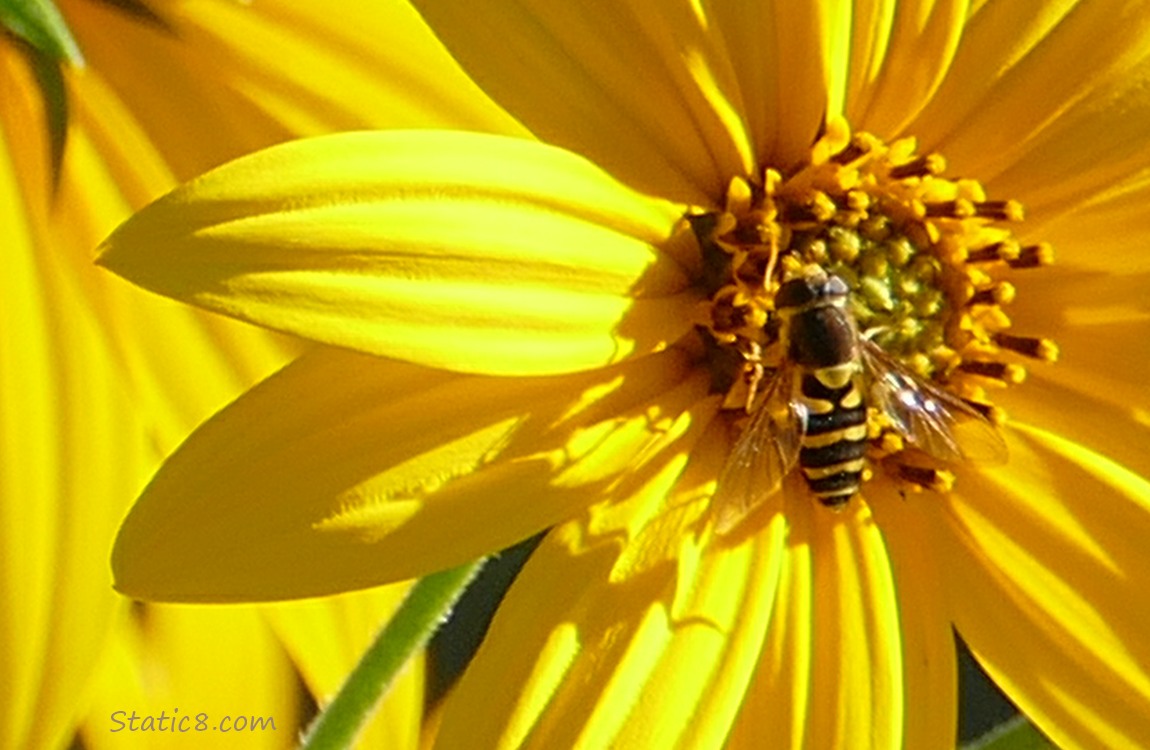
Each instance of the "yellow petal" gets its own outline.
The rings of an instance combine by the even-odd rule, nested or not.
[[[901,748],[905,706],[900,625],[889,559],[880,532],[861,502],[842,512],[830,512],[804,496],[799,499],[811,517],[810,544],[812,554],[813,584],[811,621],[812,657],[812,703],[807,714],[808,740],[813,747],[845,747]],[[790,519],[804,511],[791,509]]]
[[[915,0],[911,2],[861,2],[851,39],[852,48],[858,39],[857,52],[852,49],[846,114],[856,127],[887,137],[899,135],[920,111],[931,102],[950,66],[963,34],[969,0]],[[915,129],[912,133],[934,134],[932,130]]]
[[[943,580],[937,546],[923,542],[931,535],[930,518],[923,515],[921,502],[930,502],[929,496],[914,497],[909,501],[898,494],[890,482],[876,481],[866,485],[866,497],[889,549],[898,601],[906,698],[904,748],[940,748],[952,745],[957,731],[959,699],[955,641],[951,623],[946,589],[939,582]]]
[[[269,622],[322,709],[336,693],[382,627],[392,615],[409,589],[408,583],[320,599],[263,606],[259,610]],[[413,750],[418,747],[424,698],[424,663],[421,655],[412,659],[391,687],[357,742],[359,748],[386,748],[390,750]]]
[[[1008,415],[1008,423],[1033,425],[1055,434],[1073,436],[1077,443],[1122,464],[1142,476],[1150,476],[1150,455],[1145,446],[1150,443],[1150,412],[1146,407],[1127,401],[1106,391],[1105,380],[1095,377],[1096,385],[1085,390],[1065,385],[1061,380],[1033,374],[1023,386],[996,398],[996,403],[1002,406]],[[1050,404],[1058,404],[1058,409],[1052,409]]]
[[[89,70],[106,80],[131,107],[148,137],[168,159],[178,178],[187,179],[242,154],[295,136],[374,127],[453,127],[515,134],[521,130],[467,79],[412,9],[401,0],[348,0],[335,15],[309,4],[275,0],[253,4],[191,1],[150,7],[158,20],[144,20],[109,3],[65,2],[64,10],[85,54]]]
[[[685,354],[672,350],[607,370],[554,378],[510,379],[455,375],[339,350],[323,350],[300,360],[249,393],[200,429],[161,470],[123,525],[113,559],[119,589],[140,597],[179,600],[278,599],[343,591],[416,576],[464,562],[505,547],[566,518],[594,501],[683,410],[705,394],[708,378],[692,369]]]
[[[622,181],[640,190],[685,202],[708,205],[722,194],[731,175],[748,173],[753,155],[742,121],[738,87],[731,62],[703,10],[696,3],[641,0],[613,3],[557,3],[544,1],[484,6],[482,14],[466,6],[423,2],[415,3],[437,34],[480,85],[540,138],[587,156]]]
[[[148,288],[247,320],[330,343],[435,366],[472,372],[536,374],[584,369],[662,347],[689,331],[691,295],[684,271],[658,247],[670,234],[682,210],[632,193],[572,154],[528,141],[450,132],[408,131],[340,135],[285,144],[239,160],[186,185],[135,216],[108,240],[100,262]]]
[[[787,544],[779,596],[755,682],[745,703],[730,747],[806,748],[811,747],[903,748],[904,697],[902,655],[898,613],[889,560],[881,536],[864,505],[858,502],[838,514],[813,503],[808,493],[796,482],[786,485]]]
[[[789,522],[775,602],[757,669],[729,741],[731,750],[751,750],[765,746],[782,749],[812,747],[807,740],[807,717],[812,701],[812,659],[814,628],[812,622],[812,560],[806,518]]]
[[[1057,53],[1071,56],[1073,70],[1055,71],[1056,81],[1030,81],[1030,86],[1043,86],[1049,83],[1074,87],[1064,94],[1045,90],[1038,96],[1049,110],[1053,101],[1061,101],[1055,113],[1039,112],[1048,116],[1024,139],[1019,136],[1018,145],[983,176],[990,190],[1025,201],[1028,217],[1039,223],[1078,207],[1084,201],[1098,202],[1116,193],[1127,192],[1135,185],[1144,185],[1150,148],[1144,136],[1150,126],[1150,93],[1146,92],[1150,73],[1150,22],[1141,11],[1126,12],[1116,9],[1080,10],[1068,19],[1069,33],[1075,35],[1073,46],[1065,41]],[[1097,45],[1097,38],[1107,38],[1107,45]]]
[[[954,619],[960,633],[994,679],[1053,742],[1064,747],[1143,747],[1150,741],[1150,650],[1143,635],[1150,612],[1145,592],[1150,589],[1150,564],[1145,539],[1150,538],[1150,482],[1065,439],[1035,428],[1018,426],[1009,467],[979,476],[964,476],[952,503],[927,506],[938,509],[934,535],[939,547]]]
[[[20,183],[19,162],[22,152],[9,146],[5,105],[17,97],[5,98],[0,112],[0,206],[5,211],[0,227],[5,269],[0,275],[3,322],[0,326],[0,629],[0,744],[6,748],[56,747],[67,741],[82,694],[120,602],[111,592],[106,560],[107,546],[128,498],[141,486],[150,452],[103,333],[95,325],[67,268],[67,259],[37,240]],[[7,74],[8,50],[0,39],[0,76]]]
[[[1146,304],[1145,278],[1140,274],[1090,272],[1058,266],[1029,280],[1010,311],[1016,328],[1022,333],[1039,333],[1053,339],[1061,350],[1057,364],[1029,363],[1027,380],[1021,387],[1008,389],[994,399],[1011,418],[1060,434],[1074,436],[1076,440],[1146,476],[1150,474],[1150,454],[1144,447],[1150,438],[1150,395],[1142,373],[1150,362],[1145,344],[1150,333],[1150,306]]]
[[[842,65],[832,59],[839,50],[835,33],[843,28],[842,16],[847,10],[840,2],[799,3],[780,0],[776,2],[715,3],[709,10],[712,35],[726,41],[730,63],[738,83],[739,102],[755,145],[755,162],[744,174],[753,174],[765,164],[783,168],[793,165],[808,152],[828,112],[841,113],[841,101],[829,100],[841,92],[841,84],[832,84],[831,77],[841,71]]]
[[[1141,248],[1150,244],[1150,213],[1144,210],[1150,198],[1150,174],[1137,174],[1108,188],[1078,194],[1078,207],[1070,212],[1046,216],[1047,223],[1028,221],[1024,240],[1053,242],[1060,265],[1065,260],[1088,270],[1108,272],[1116,270],[1126,273],[1146,275],[1150,270],[1150,253],[1141,252]]]
[[[986,2],[970,20],[948,76],[931,105],[912,126],[913,133],[930,134],[926,146],[943,151],[954,170],[975,176],[1007,195],[1028,202],[1035,210],[1065,183],[1079,193],[1084,180],[1093,181],[1091,156],[1111,160],[1121,152],[1144,151],[1143,139],[1129,134],[1143,132],[1138,95],[1150,24],[1150,18],[1137,5],[1099,5],[1061,0],[1031,4]],[[1136,96],[1128,110],[1119,93]],[[1093,122],[1084,134],[1082,125],[1093,117]],[[1128,112],[1136,115],[1130,123],[1124,122]]]
[[[190,47],[197,48],[219,78],[231,82],[263,110],[301,134],[375,127],[444,127],[521,135],[525,131],[470,81],[410,5],[400,0],[354,0],[340,4],[340,14],[332,14],[314,5],[281,0],[249,6],[216,3],[199,0],[178,13],[191,29],[180,28]]]
[[[43,234],[52,238],[70,263],[69,272],[79,280],[91,311],[113,335],[109,337],[133,394],[135,412],[146,414],[149,431],[160,453],[169,452],[197,424],[231,400],[235,394],[283,364],[292,348],[270,333],[217,316],[210,316],[175,302],[143,293],[91,265],[94,247],[136,207],[171,187],[172,179],[165,162],[121,102],[94,74],[79,77],[67,150],[55,195],[43,194],[44,214],[38,214]]]
[[[477,746],[499,748],[610,747],[719,747],[724,740],[756,663],[774,597],[782,540],[783,520],[778,514],[758,533],[733,544],[705,535],[680,537],[680,557],[630,575],[619,575],[620,535],[590,533],[585,522],[573,522],[553,531],[535,552],[501,606],[486,639],[447,705],[438,738],[438,747]],[[666,523],[681,533],[689,528],[671,500],[682,469],[672,461],[650,475],[650,481],[623,505],[643,506],[662,497],[664,516],[651,523]],[[490,685],[503,682],[524,686],[517,691],[492,691]],[[474,721],[479,710],[490,720]]]
[[[837,26],[839,38],[846,36],[846,43],[840,43],[836,51],[832,95],[838,102],[838,106],[828,111],[830,117],[847,115],[845,108],[849,107],[854,112],[866,112],[876,91],[876,84],[882,73],[891,42],[896,13],[900,6],[896,0],[874,0],[870,2],[843,4],[835,15],[839,18]]]
[[[181,749],[190,747],[284,749],[295,747],[300,728],[299,697],[290,664],[254,608],[179,608],[150,606],[137,608],[130,624],[117,630],[117,636],[102,658],[92,692],[92,704],[81,731],[84,747],[94,750],[118,750],[133,746]]]

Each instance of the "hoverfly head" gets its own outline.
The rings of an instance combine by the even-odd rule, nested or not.
[[[850,291],[845,281],[837,275],[827,274],[821,267],[811,266],[803,275],[784,282],[776,293],[774,301],[776,311],[785,316],[804,309],[827,306],[844,306]]]

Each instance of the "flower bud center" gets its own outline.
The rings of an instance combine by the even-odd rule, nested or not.
[[[814,145],[804,163],[786,172],[768,167],[758,179],[733,178],[722,209],[690,216],[690,223],[702,246],[709,299],[706,322],[699,327],[707,344],[714,387],[727,395],[723,404],[736,418],[751,411],[770,379],[787,369],[788,346],[780,345],[786,323],[777,309],[776,292],[787,281],[811,276],[840,278],[850,290],[845,309],[861,340],[872,343],[913,378],[955,396],[995,424],[1003,417],[990,401],[990,390],[1022,381],[1026,372],[1015,355],[1053,362],[1058,350],[1051,341],[1008,333],[1011,323],[1005,309],[1015,296],[1011,273],[1050,264],[1052,253],[1047,245],[1021,246],[1009,228],[1023,219],[1022,207],[1014,200],[990,200],[978,181],[943,177],[947,164],[939,154],[918,154],[912,138],[887,144],[865,133],[851,135],[844,124],[834,123]],[[870,403],[868,422],[872,458],[883,459],[906,450],[906,442],[876,405]],[[896,471],[904,482],[919,471]]]

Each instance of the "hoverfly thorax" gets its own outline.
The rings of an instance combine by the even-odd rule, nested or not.
[[[1013,353],[1052,362],[1058,352],[1052,342],[1005,333],[1011,322],[1001,308],[1013,294],[1013,286],[1001,278],[1005,273],[1049,264],[1052,253],[1046,245],[1022,247],[1003,224],[1022,220],[1021,209],[1014,201],[989,201],[975,181],[941,179],[946,163],[937,155],[917,156],[910,141],[888,145],[831,124],[812,149],[808,162],[785,172],[767,168],[760,179],[733,179],[724,210],[692,216],[690,224],[702,247],[711,313],[700,331],[733,441],[714,496],[716,528],[724,533],[781,488],[792,473],[800,475],[809,495],[821,505],[840,509],[858,495],[870,474],[880,472],[904,489],[946,490],[954,480],[948,468],[972,461],[1005,461],[1006,447],[997,427],[1002,413],[989,403],[988,388],[1020,381],[1021,366],[998,358]]]
[[[847,308],[849,289],[843,280],[819,270],[781,284],[774,301],[775,310],[782,322],[782,337],[785,342],[786,357],[802,367],[821,368],[845,364],[857,360],[857,331],[853,318]]]
[[[787,464],[797,461],[808,487],[815,498],[828,507],[841,507],[858,491],[863,474],[867,434],[867,402],[858,376],[861,370],[859,335],[853,317],[848,308],[849,288],[843,280],[816,267],[805,271],[803,275],[782,284],[775,296],[775,309],[782,322],[781,334],[787,366],[779,368],[781,382],[768,390],[770,400],[787,399],[796,418],[785,423],[761,427],[769,433],[779,430],[793,430],[798,434],[786,441],[788,445],[798,445],[797,455],[785,457]]]

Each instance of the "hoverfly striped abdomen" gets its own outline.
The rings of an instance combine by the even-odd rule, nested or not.
[[[820,377],[825,371],[817,370],[802,376],[800,398],[806,409],[807,421],[798,458],[799,466],[812,493],[825,505],[835,508],[844,504],[858,491],[863,472],[867,432],[867,409],[856,377],[849,377],[846,384],[839,387],[831,387]]]

